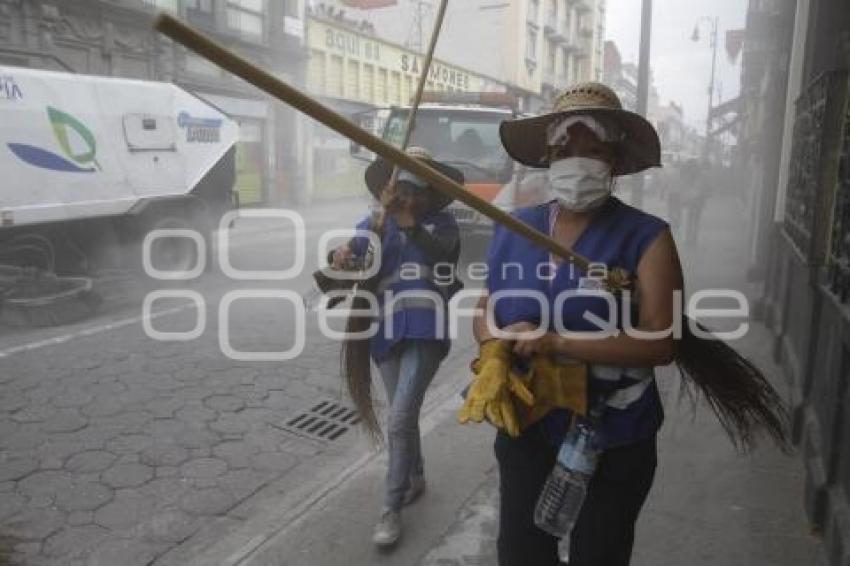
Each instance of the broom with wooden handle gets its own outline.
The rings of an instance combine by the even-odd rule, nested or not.
[[[590,261],[509,214],[465,190],[462,186],[420,161],[364,130],[337,113],[267,72],[259,68],[167,14],[161,14],[156,18],[155,29],[278,99],[304,113],[349,139],[383,157],[397,166],[427,181],[435,188],[458,200],[550,252],[586,271]],[[683,334],[677,345],[676,362],[686,382],[692,383],[706,399],[735,446],[740,449],[750,450],[760,433],[767,433],[782,449],[787,449],[787,413],[784,402],[757,367],[725,343],[715,338],[694,335],[690,324],[703,328],[687,317],[682,317]],[[630,282],[629,275],[621,270],[608,269],[607,286],[614,291],[627,288]]]

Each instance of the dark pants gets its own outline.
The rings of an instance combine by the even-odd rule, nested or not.
[[[595,474],[590,483],[586,499],[572,533],[570,566],[627,566],[630,560],[636,519],[653,481],[656,464],[656,444],[654,438],[636,444],[607,450],[601,457]],[[498,540],[499,566],[554,566],[558,564],[557,551],[558,539],[534,526],[533,514],[538,496],[555,462],[556,450],[547,439],[539,426],[533,426],[515,440],[500,430],[495,441],[495,451],[500,473],[500,520]]]

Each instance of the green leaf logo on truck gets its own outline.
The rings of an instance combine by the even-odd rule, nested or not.
[[[57,153],[36,146],[19,143],[8,143],[7,145],[18,158],[31,165],[50,170],[66,172],[91,173],[101,169],[96,157],[97,144],[93,134],[84,124],[69,114],[52,107],[47,106],[47,114],[60,149],[64,153],[64,157]],[[75,151],[72,147],[69,136],[72,132],[77,134],[83,142],[85,149]]]

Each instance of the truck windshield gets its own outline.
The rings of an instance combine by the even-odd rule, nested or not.
[[[501,145],[498,131],[500,122],[511,116],[500,112],[446,110],[442,109],[419,108],[410,145],[427,148],[438,161],[451,165],[461,170],[467,183],[504,183],[511,179],[514,164]],[[387,122],[384,137],[389,142],[400,146],[403,140],[408,113],[406,109],[393,110]]]

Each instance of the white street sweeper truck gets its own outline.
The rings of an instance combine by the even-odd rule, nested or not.
[[[173,84],[0,66],[0,305],[5,320],[24,318],[27,323],[44,325],[67,322],[91,310],[98,274],[113,270],[130,270],[141,266],[143,237],[153,229],[191,229],[209,239],[223,213],[232,207],[238,124],[211,104]],[[197,245],[189,238],[161,238],[151,248],[151,263],[159,270],[188,270],[196,263]]]

